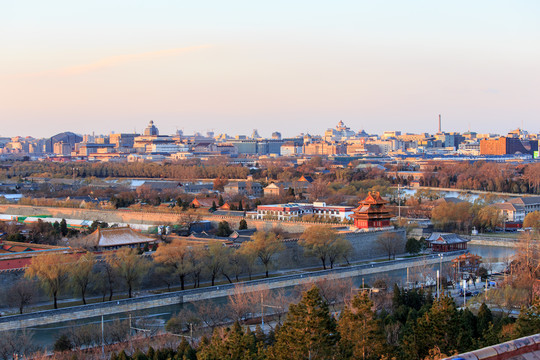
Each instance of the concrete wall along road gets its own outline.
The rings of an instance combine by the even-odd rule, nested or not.
[[[187,290],[122,300],[43,311],[19,315],[0,317],[0,331],[14,330],[34,326],[50,324],[54,323],[128,312],[163,306],[227,296],[233,294],[238,284],[228,284],[204,288]],[[352,277],[389,271],[401,269],[418,265],[436,264],[440,261],[438,255],[431,255],[423,259],[413,258],[381,263],[351,266],[300,274],[289,275],[265,279],[249,281],[241,283],[244,292],[253,292],[262,288],[269,289],[274,289],[310,283],[322,280],[329,280]],[[448,262],[452,258],[451,254],[446,254],[444,260]],[[463,252],[451,253],[455,256]]]

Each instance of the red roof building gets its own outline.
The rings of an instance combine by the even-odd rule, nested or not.
[[[428,248],[431,248],[433,252],[447,252],[452,251],[463,250],[467,249],[467,242],[471,240],[462,238],[455,234],[451,233],[433,233],[426,241],[428,245]]]
[[[47,253],[57,253],[70,254],[83,252],[82,250],[50,245],[25,243],[5,241],[0,241],[0,271],[13,270],[18,270],[23,269],[30,265],[32,258],[40,254]]]
[[[379,191],[373,193],[369,192],[368,196],[363,200],[359,202],[360,206],[353,210],[352,218],[354,219],[354,225],[360,229],[371,229],[382,228],[390,226],[390,220],[392,216],[386,208],[385,206],[388,202],[381,198]]]

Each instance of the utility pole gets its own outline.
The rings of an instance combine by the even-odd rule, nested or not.
[[[408,289],[409,286],[409,267],[407,267],[407,278],[406,285]]]
[[[463,288],[464,303],[464,307],[466,307],[466,280],[464,279],[462,280]]]
[[[438,298],[440,298],[440,294],[442,291],[442,278],[441,280],[442,274],[442,260],[444,255],[442,254],[438,254],[438,255],[440,259],[440,268],[437,272],[437,276],[438,280],[437,289]],[[439,288],[440,286],[440,290]]]
[[[275,306],[269,305],[264,304],[263,299],[263,292],[261,292],[261,329],[264,333],[264,307],[277,308],[279,308],[279,306]]]
[[[401,219],[401,197],[400,184],[398,181],[398,216],[399,222]]]
[[[101,319],[101,331],[102,349],[102,354],[105,359],[104,342],[104,317],[102,314]]]
[[[437,282],[436,280],[437,294],[437,299],[441,298],[440,297],[440,292],[439,287],[440,277],[439,270],[437,270],[436,273],[436,278]]]
[[[486,277],[485,292],[485,302],[487,305],[487,299],[488,283],[488,278]]]

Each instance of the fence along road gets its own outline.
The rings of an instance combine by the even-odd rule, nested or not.
[[[401,269],[416,266],[438,264],[440,260],[437,254],[419,258],[403,259],[372,264],[357,265],[300,274],[286,275],[282,276],[195,289],[191,289],[160,294],[143,296],[135,298],[118,300],[29,313],[9,316],[0,317],[0,331],[23,329],[23,328],[93,317],[123,313],[163,306],[216,298],[232,295],[236,287],[240,284],[246,293],[265,289],[274,289],[310,283],[322,280],[329,280],[353,277]],[[465,252],[464,250],[445,254],[444,261],[449,261],[455,256]]]

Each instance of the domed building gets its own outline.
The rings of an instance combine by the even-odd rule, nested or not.
[[[152,119],[149,123],[149,125],[145,128],[144,133],[145,136],[155,136],[159,135],[159,131],[157,127],[154,124],[153,120]]]

